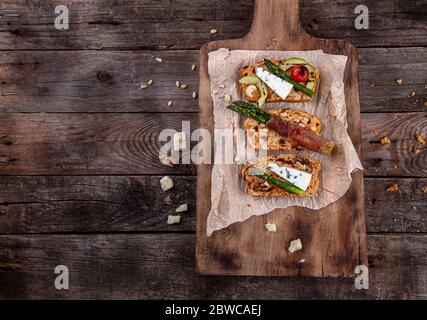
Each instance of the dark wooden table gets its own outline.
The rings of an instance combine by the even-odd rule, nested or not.
[[[415,134],[427,135],[427,0],[367,0],[363,2],[370,9],[370,30],[354,29],[354,10],[359,1],[301,1],[301,19],[306,30],[315,36],[349,40],[359,47],[359,77],[362,114],[363,154],[370,276],[370,290],[356,290],[351,279],[313,278],[229,277],[201,276],[195,273],[195,167],[190,165],[170,168],[158,163],[159,130],[169,127],[179,129],[182,120],[188,120],[197,128],[197,101],[190,96],[198,87],[198,74],[190,69],[198,59],[198,47],[210,40],[240,37],[250,29],[253,1],[179,0],[175,1],[139,0],[108,1],[61,0],[70,9],[70,31],[58,31],[54,27],[56,1],[47,0],[1,0],[0,9],[0,298],[215,298],[306,299],[427,298],[427,192],[427,148],[414,139]],[[55,290],[54,267],[63,264],[70,269],[70,290]],[[166,220],[179,204],[188,202],[190,208],[179,225],[167,225]],[[172,176],[176,186],[171,192],[161,193],[159,179],[166,174]],[[155,80],[151,88],[141,91],[138,86],[150,79]],[[391,144],[371,143],[385,136],[391,138]],[[397,192],[387,192],[385,188],[395,183],[401,187]],[[176,79],[190,86],[185,90],[174,87]],[[153,57],[162,57],[163,63],[156,62]],[[209,29],[217,29],[219,33],[211,34]]]

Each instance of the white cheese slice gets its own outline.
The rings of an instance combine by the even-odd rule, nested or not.
[[[312,175],[306,172],[298,170],[293,168],[287,167],[283,167],[279,166],[275,163],[269,161],[267,168],[275,173],[288,182],[302,190],[306,191],[311,181]]]
[[[280,78],[260,67],[257,67],[255,70],[256,76],[260,79],[270,88],[278,95],[283,99],[284,99],[288,96],[291,91],[293,87],[293,85],[286,81]]]

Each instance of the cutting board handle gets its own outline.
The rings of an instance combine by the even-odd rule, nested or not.
[[[300,21],[299,0],[255,0],[254,16],[251,28],[247,36],[249,39],[257,37],[258,43],[260,39],[265,39],[265,44],[268,49],[271,49],[275,47],[275,43],[283,41],[302,40],[301,38],[305,38],[310,37],[302,27]],[[268,30],[267,35],[265,30]]]

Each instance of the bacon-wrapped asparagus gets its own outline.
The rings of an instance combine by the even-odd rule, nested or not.
[[[295,147],[300,146],[309,150],[329,155],[331,154],[334,147],[334,142],[327,140],[311,131],[296,125],[294,125],[280,118],[262,110],[251,104],[241,101],[235,101],[226,108],[252,118],[259,122],[266,124],[267,128],[274,130],[280,135],[287,139],[290,144]]]

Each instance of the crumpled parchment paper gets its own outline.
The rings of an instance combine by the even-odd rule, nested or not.
[[[310,112],[321,120],[323,128],[321,134],[339,145],[339,152],[331,157],[308,151],[295,151],[269,152],[269,154],[288,153],[299,153],[321,161],[320,185],[315,197],[289,198],[285,197],[267,198],[252,196],[245,192],[244,182],[240,172],[242,165],[238,163],[232,164],[215,164],[212,170],[211,207],[207,223],[207,233],[209,237],[216,230],[224,228],[233,223],[244,221],[254,215],[261,215],[270,212],[276,208],[286,208],[292,206],[298,206],[313,209],[320,209],[337,200],[347,191],[351,183],[351,172],[357,169],[364,170],[347,131],[347,123],[343,76],[347,60],[347,56],[325,54],[322,50],[304,51],[271,51],[231,50],[222,48],[209,54],[208,63],[208,70],[211,82],[211,90],[214,107],[213,112],[215,129],[241,129],[242,116],[227,109],[228,102],[224,101],[224,96],[228,94],[234,100],[243,100],[237,86],[239,71],[243,66],[252,64],[265,57],[271,59],[283,59],[296,56],[306,60],[320,71],[320,84],[316,93],[311,102],[307,103],[269,103],[266,108],[280,109],[287,107]],[[239,152],[242,148],[236,146],[236,139],[233,139],[235,158],[241,158]]]

